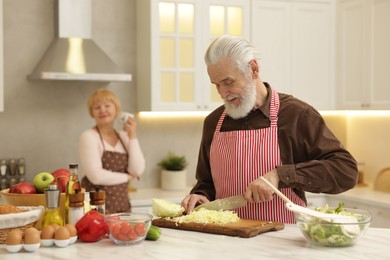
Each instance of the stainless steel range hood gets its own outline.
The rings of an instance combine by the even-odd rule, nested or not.
[[[71,80],[94,81],[131,81],[132,77],[131,74],[123,73],[120,69],[111,59],[93,40],[91,36],[91,0],[58,0],[58,38],[54,39],[33,72],[28,77],[29,79],[54,80]]]

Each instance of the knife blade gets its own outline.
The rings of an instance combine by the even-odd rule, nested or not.
[[[194,210],[199,210],[200,208],[204,208],[210,210],[228,210],[236,208],[244,207],[246,205],[246,201],[243,195],[238,195],[234,196],[222,199],[218,199],[213,201],[202,204],[194,208]]]

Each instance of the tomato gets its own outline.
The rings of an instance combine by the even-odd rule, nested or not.
[[[147,231],[145,225],[142,223],[136,223],[134,227],[134,229],[137,235],[140,236],[145,236]]]

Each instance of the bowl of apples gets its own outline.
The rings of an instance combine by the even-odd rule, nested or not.
[[[61,190],[60,200],[59,205],[63,215],[65,211],[65,194],[66,184],[69,178],[69,171],[66,169],[60,169],[51,173],[47,172],[41,172],[35,175],[32,183],[26,182],[21,182],[11,186],[10,188],[1,190],[0,195],[4,203],[16,206],[46,206],[46,200],[45,196],[44,191],[50,184],[57,184],[57,188]]]

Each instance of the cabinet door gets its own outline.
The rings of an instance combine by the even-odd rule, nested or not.
[[[339,17],[338,32],[338,54],[339,59],[338,64],[338,73],[339,103],[338,108],[347,109],[390,109],[390,89],[388,86],[388,78],[390,63],[390,54],[388,47],[390,44],[390,31],[388,26],[390,23],[390,0],[353,0],[351,1],[343,1],[339,6],[338,19]]]
[[[260,75],[263,81],[269,82],[277,91],[291,94],[305,101],[318,109],[333,109],[335,101],[334,94],[334,41],[333,18],[334,6],[333,1],[293,1],[289,0],[279,1],[272,1],[252,0],[251,34],[252,42],[260,49],[261,64]]]
[[[388,77],[390,72],[390,53],[389,49],[390,43],[390,0],[372,0],[369,12],[371,16],[370,19],[370,32],[369,37],[370,51],[369,55],[370,59],[368,63],[371,65],[369,72],[371,73],[369,85],[370,87],[370,109],[390,109],[390,90]]]
[[[292,6],[292,48],[291,57],[292,61],[291,72],[291,78],[292,94],[312,105],[317,109],[333,109],[335,106],[334,89],[335,83],[334,74],[334,32],[332,18],[334,5],[330,2],[308,3],[294,3]]]
[[[292,94],[292,88],[290,76],[291,74],[290,68],[291,58],[291,8],[290,3],[283,1],[266,1],[252,0],[251,17],[251,41],[260,50],[260,76],[263,81],[270,83],[272,87],[281,92]]]
[[[244,38],[250,41],[250,14],[249,10],[250,6],[249,0],[227,0],[223,1],[217,0],[208,0],[204,12],[208,14],[207,19],[204,20],[204,25],[203,29],[205,33],[203,44],[204,47],[202,51],[199,55],[202,59],[202,70],[204,82],[203,82],[201,90],[202,94],[202,101],[198,103],[200,104],[199,109],[211,110],[221,105],[222,101],[214,85],[210,83],[210,80],[207,73],[207,69],[203,59],[204,54],[207,48],[214,39],[225,34]]]
[[[4,110],[4,80],[3,73],[4,75],[3,68],[4,70],[3,65],[3,0],[0,0],[0,112],[3,112]]]
[[[368,83],[367,78],[369,71],[369,67],[367,63],[367,45],[368,41],[366,40],[367,28],[367,18],[365,0],[356,0],[352,1],[344,1],[339,5],[338,18],[338,44],[339,48],[338,53],[338,83],[340,103],[339,107],[349,109],[356,109],[367,107],[369,103],[367,87]]]
[[[217,93],[215,87],[211,86],[203,60],[204,54],[211,40],[220,35],[225,34],[237,35],[245,37],[249,36],[249,0],[228,0],[224,1],[208,0],[201,1],[191,0],[137,0],[137,81],[138,109],[145,111],[210,110],[222,104],[222,101]]]

